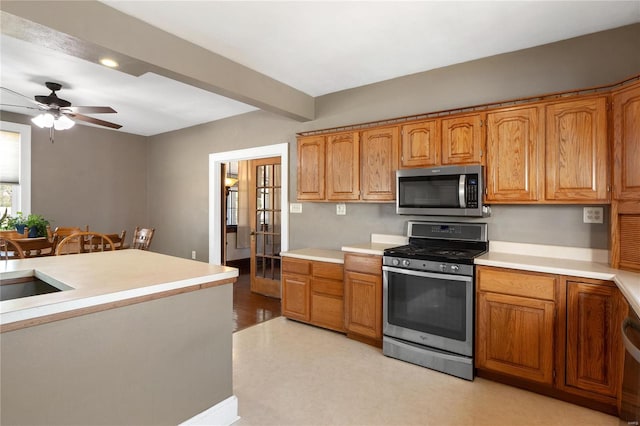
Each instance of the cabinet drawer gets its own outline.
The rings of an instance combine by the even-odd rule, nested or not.
[[[480,291],[499,293],[538,299],[555,300],[556,291],[556,287],[558,280],[557,276],[547,274],[518,271],[506,269],[496,269],[488,267],[477,267],[478,289]]]
[[[313,262],[313,276],[317,277],[343,281],[343,266],[342,264],[323,262]]]
[[[345,255],[345,269],[351,271],[372,274],[382,274],[382,256],[358,254],[349,254],[351,253]]]
[[[312,294],[311,299],[311,322],[316,325],[342,332],[344,331],[344,303],[342,298],[337,298],[315,294]]]
[[[343,281],[318,279],[314,277],[312,281],[312,293],[318,293],[342,298],[344,293]]]
[[[285,273],[292,273],[296,274],[309,275],[311,272],[311,262],[306,260],[302,260],[289,258],[284,258],[282,264],[282,271]]]

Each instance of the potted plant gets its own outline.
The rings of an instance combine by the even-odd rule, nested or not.
[[[49,225],[49,221],[45,219],[42,215],[33,214],[29,214],[25,222],[27,227],[29,228],[29,238],[42,237],[47,237],[47,226]]]
[[[20,234],[24,233],[25,226],[27,226],[25,218],[23,217],[23,213],[18,211],[15,216],[8,217],[6,220],[8,230],[9,229],[16,229]]]

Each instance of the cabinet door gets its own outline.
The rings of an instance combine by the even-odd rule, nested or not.
[[[382,282],[381,275],[372,275],[349,271],[345,271],[345,315],[346,327],[348,331],[356,334],[378,340],[382,338]]]
[[[435,119],[412,124],[403,125],[401,133],[401,159],[400,168],[424,167],[438,165],[440,161],[441,142],[439,121]]]
[[[299,138],[297,147],[298,151],[297,178],[297,196],[298,200],[325,200],[325,136],[310,136]]]
[[[543,174],[542,153],[543,143],[539,117],[540,109],[536,107],[516,108],[487,114],[487,192],[486,201],[491,202],[535,201],[539,199],[539,188]]]
[[[326,150],[327,172],[326,183],[327,199],[337,201],[358,200],[359,196],[360,186],[359,137],[357,132],[350,132],[327,136],[327,152]]]
[[[608,160],[606,117],[606,97],[600,97],[550,104],[546,108],[546,199],[550,200],[570,202],[575,201],[604,202],[608,200],[607,164]]]
[[[395,173],[398,167],[398,151],[399,127],[388,127],[386,128],[378,128],[362,132],[361,143],[360,161],[362,166],[361,195],[362,200],[383,201],[393,201],[395,198]]]
[[[555,302],[500,294],[478,292],[477,357],[477,367],[545,384],[552,384],[553,380],[554,330]]]
[[[567,286],[567,337],[566,360],[566,385],[580,389],[594,392],[604,395],[615,397],[619,383],[621,350],[621,337],[618,331],[620,325],[618,319],[616,304],[618,288],[611,286],[590,284],[568,281]]]
[[[613,151],[614,155],[613,176],[614,198],[621,200],[640,200],[640,82],[630,87],[613,93],[613,126],[614,144]]]
[[[482,164],[483,133],[481,128],[482,124],[482,114],[472,114],[470,115],[458,116],[441,120],[442,134],[442,164]]]
[[[282,310],[283,316],[290,318],[308,322],[310,318],[309,307],[309,291],[311,278],[309,276],[288,274],[282,273]]]

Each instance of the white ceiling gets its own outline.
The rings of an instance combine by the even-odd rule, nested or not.
[[[104,0],[105,4],[286,84],[314,97],[397,77],[565,39],[633,23],[640,22],[640,1],[462,2],[436,1],[406,2],[390,1],[370,2],[350,1],[295,2],[177,1],[124,1]],[[60,82],[65,86],[58,95],[76,105],[108,105],[117,110],[119,114],[95,116],[124,125],[121,131],[144,135],[153,135],[251,111],[256,108],[151,73],[135,77],[23,41],[2,35],[0,85],[30,96],[49,93],[43,84],[46,80]],[[3,91],[1,103],[25,102]],[[2,110],[25,111],[3,107]]]

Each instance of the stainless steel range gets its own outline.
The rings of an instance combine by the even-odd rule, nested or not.
[[[409,221],[408,226],[409,245],[384,250],[383,262],[383,353],[388,356],[440,371],[469,380],[473,380],[474,322],[475,291],[473,259],[488,250],[487,225],[483,223],[450,223]]]

